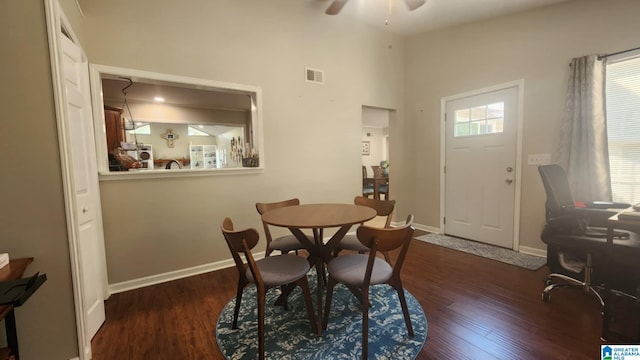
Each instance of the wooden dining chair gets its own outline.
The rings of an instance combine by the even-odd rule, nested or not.
[[[254,229],[234,230],[232,219],[226,217],[220,227],[235,263],[239,277],[232,325],[232,329],[237,329],[237,322],[244,288],[251,283],[255,283],[256,287],[258,312],[258,351],[260,360],[265,359],[265,341],[264,337],[266,293],[270,288],[292,284],[300,286],[313,332],[316,328],[316,323],[307,276],[310,266],[308,261],[302,257],[284,254],[266,257],[256,261],[253,257],[251,249],[255,247],[259,240],[259,233]],[[244,256],[245,262],[240,256]]]
[[[292,251],[298,252],[299,249],[304,249],[304,247],[294,235],[290,234],[281,236],[274,239],[273,238],[270,232],[270,226],[263,221],[263,226],[267,243],[265,256],[269,256],[274,250],[279,250],[283,254]],[[276,209],[288,206],[293,206],[301,204],[298,198],[294,198],[288,200],[269,203],[256,203],[256,208],[259,214],[262,215],[267,212]],[[314,242],[313,236],[307,235],[310,241]]]
[[[374,196],[374,183],[372,179],[368,177],[366,166],[362,165],[362,176],[363,180],[362,189],[362,196],[365,197]]]
[[[389,187],[388,178],[389,177],[384,174],[384,168],[381,167],[383,166],[375,165],[371,165],[374,174],[374,178],[387,177],[387,181],[383,184],[379,184],[378,187],[378,196],[383,195],[385,196],[385,199],[389,199]]]
[[[331,306],[333,290],[336,284],[342,283],[351,289],[356,288],[360,290],[361,297],[360,301],[362,308],[362,359],[367,359],[368,347],[368,332],[369,292],[371,286],[382,284],[387,284],[396,290],[402,310],[409,337],[413,337],[414,335],[400,274],[414,231],[413,224],[413,215],[408,215],[405,225],[395,228],[376,228],[365,226],[360,226],[357,231],[359,241],[369,249],[369,254],[349,254],[336,257],[327,264],[327,270],[329,275],[323,324],[323,330],[327,328]],[[390,251],[401,248],[397,258],[393,266],[385,260],[375,255],[379,251]]]
[[[379,200],[358,196],[354,198],[354,205],[366,206],[376,210],[376,217],[362,224],[371,227],[382,228],[386,228],[390,227],[392,216],[395,206],[395,200]],[[345,250],[350,250],[357,251],[360,253],[364,253],[369,251],[368,247],[361,243],[355,234],[347,234],[334,249],[334,256],[337,256],[340,251]],[[384,252],[385,258],[389,263],[388,253]]]

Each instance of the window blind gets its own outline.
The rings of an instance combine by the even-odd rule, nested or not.
[[[633,204],[640,203],[640,54],[622,59],[609,59],[606,69],[606,98],[608,142],[613,201],[625,202]]]

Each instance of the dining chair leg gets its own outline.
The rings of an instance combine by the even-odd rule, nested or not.
[[[243,292],[246,285],[246,283],[241,277],[238,282],[236,298],[234,310],[234,315],[232,325],[232,329],[237,329],[237,323]]]
[[[406,300],[404,292],[404,288],[399,280],[395,281],[392,281],[389,283],[396,291],[398,295],[408,333],[408,336],[412,338],[414,334]]]
[[[362,301],[362,311],[363,315],[362,322],[362,359],[365,360],[368,358],[368,325],[369,303],[369,290],[368,285],[362,289],[362,296],[364,301]]]
[[[266,294],[266,290],[264,287],[260,287],[257,289],[258,303],[258,346],[259,360],[265,360],[265,310]]]
[[[287,311],[289,310],[287,299],[288,299],[288,296],[284,296],[281,304],[284,310]],[[281,294],[283,294],[288,291],[285,285],[281,285],[283,286],[280,286]]]
[[[282,286],[281,287],[281,293],[278,297],[274,303],[275,306],[283,306],[284,310],[288,310],[287,301],[288,297],[293,290],[295,289],[296,283],[291,283],[293,284],[289,284]]]
[[[311,326],[312,332],[313,332],[319,335],[321,332],[320,330],[321,324],[319,324],[315,316],[312,301],[308,280],[306,276],[304,276],[295,283],[301,288],[308,316]]]

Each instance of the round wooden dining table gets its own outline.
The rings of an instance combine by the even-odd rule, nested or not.
[[[317,283],[317,333],[322,334],[322,310],[323,278],[324,264],[330,262],[332,257],[331,252],[354,224],[362,223],[375,217],[377,212],[373,209],[362,205],[335,203],[325,203],[323,204],[306,204],[279,208],[267,212],[262,215],[262,220],[270,225],[288,228],[309,253],[309,262],[316,265]],[[325,243],[323,233],[324,228],[338,228],[337,232]],[[301,229],[312,229],[314,237],[313,242],[303,233]]]

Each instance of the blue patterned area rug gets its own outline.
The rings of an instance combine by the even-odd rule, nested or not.
[[[265,321],[265,358],[270,359],[286,360],[293,359],[357,359],[361,357],[362,334],[362,319],[361,306],[353,294],[340,283],[334,289],[332,304],[328,327],[321,336],[312,333],[300,289],[296,288],[288,298],[289,311],[273,304],[279,293],[279,289],[270,289],[266,298]],[[404,359],[411,360],[415,359],[423,347],[427,336],[427,319],[419,302],[405,289],[405,294],[414,331],[414,337],[409,339],[397,294],[392,288],[386,285],[379,285],[371,288],[370,295],[371,308],[369,314],[369,359]],[[237,330],[231,330],[235,297],[223,308],[216,327],[216,336],[218,345],[226,360],[257,359],[257,323],[256,290],[253,284],[244,289]],[[315,271],[310,271],[309,278],[314,306],[316,310],[316,280]]]
[[[429,233],[415,238],[415,239],[452,249],[476,255],[509,264],[532,270],[538,269],[546,264],[546,258],[518,252],[512,250],[460,238],[445,235]]]

